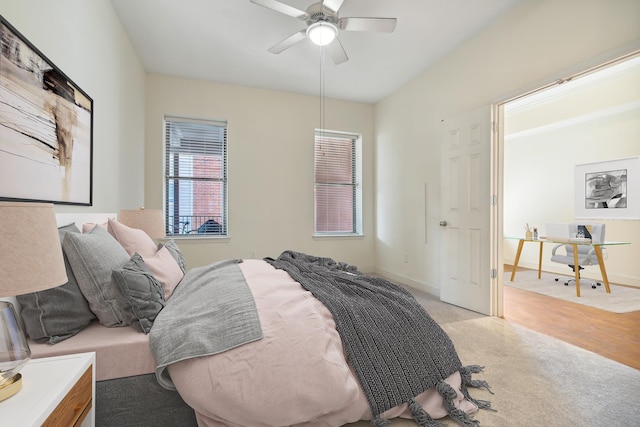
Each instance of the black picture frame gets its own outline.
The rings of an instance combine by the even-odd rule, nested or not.
[[[17,201],[33,201],[92,206],[93,162],[93,99],[75,83],[7,21],[4,17],[0,16],[0,200]]]

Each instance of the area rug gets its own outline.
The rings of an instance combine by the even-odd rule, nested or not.
[[[509,286],[588,306],[616,313],[624,313],[640,310],[640,289],[610,284],[611,293],[606,293],[604,284],[593,290],[588,283],[580,281],[581,296],[577,298],[575,283],[571,282],[568,286],[564,285],[565,280],[573,277],[551,273],[542,272],[541,279],[537,279],[537,270],[524,270],[517,272],[513,282],[509,281],[511,273],[505,273],[503,284]],[[554,281],[557,276],[559,281]]]
[[[506,320],[494,317],[485,317],[444,324],[442,326],[452,339],[463,364],[479,363],[485,367],[483,373],[473,376],[487,381],[492,387],[493,394],[481,389],[472,389],[473,396],[480,399],[490,400],[495,411],[481,410],[474,417],[484,427],[537,427],[594,426],[625,427],[637,424],[640,417],[640,405],[636,404],[635,396],[640,395],[640,371],[551,337],[519,326]],[[393,419],[390,427],[417,427],[413,420]],[[452,419],[444,418],[441,423],[447,427],[459,426]],[[363,421],[348,425],[354,427],[371,426],[368,422]]]

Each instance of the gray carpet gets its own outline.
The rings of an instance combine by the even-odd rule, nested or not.
[[[537,270],[525,270],[517,272],[513,282],[509,281],[511,273],[505,273],[503,285],[513,287],[561,299],[567,301],[585,305],[616,313],[624,313],[640,310],[640,289],[610,284],[611,293],[606,293],[604,285],[592,289],[591,285],[581,280],[581,296],[577,298],[575,283],[571,282],[568,286],[564,286],[564,280],[574,277],[542,272],[540,280],[537,276]],[[554,280],[559,277],[559,281]]]
[[[495,395],[483,390],[470,389],[474,397],[491,401],[497,412],[482,410],[475,415],[483,427],[572,426],[589,426],[626,427],[637,425],[640,418],[640,371],[553,338],[519,326],[502,319],[484,316],[443,303],[430,295],[417,295],[419,300],[452,338],[463,364],[480,364],[485,366],[485,372],[474,376],[489,382]],[[396,419],[390,424],[394,427],[417,426],[413,421]],[[452,420],[445,418],[442,423],[448,427],[458,426]],[[368,421],[349,424],[353,427],[369,426]]]

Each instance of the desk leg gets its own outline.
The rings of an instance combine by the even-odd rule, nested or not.
[[[594,247],[598,261],[604,284],[605,284],[605,288],[607,293],[611,293],[608,278],[606,271],[603,257],[601,248],[599,245],[595,245]]]
[[[574,256],[574,265],[575,275],[576,291],[577,297],[580,297],[580,289],[579,278],[580,274],[579,271],[578,250],[578,245],[576,244],[572,244],[573,248]]]
[[[525,240],[521,239],[520,238],[517,251],[511,276],[510,281],[513,281],[515,277],[516,271],[521,253],[523,247],[524,241]]]
[[[541,272],[543,253],[543,243],[542,241],[538,244],[540,245],[539,250],[539,255],[538,274],[538,279],[541,279]]]

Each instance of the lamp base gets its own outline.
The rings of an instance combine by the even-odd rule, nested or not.
[[[4,385],[0,389],[0,402],[14,395],[21,389],[22,385],[22,376],[19,372],[10,380]]]

